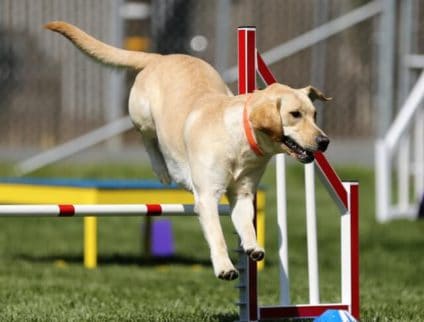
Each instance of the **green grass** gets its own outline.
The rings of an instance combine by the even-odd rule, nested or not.
[[[53,218],[25,219],[1,218],[0,230],[0,321],[235,321],[237,317],[235,282],[222,282],[213,276],[206,244],[203,238],[196,218],[174,218],[173,224],[177,250],[176,256],[168,261],[148,260],[141,255],[141,226],[144,220],[137,218],[99,218],[99,267],[93,271],[82,268],[82,221],[77,218]],[[422,276],[424,267],[424,222],[396,221],[381,225],[374,221],[374,180],[371,170],[356,168],[339,168],[341,178],[360,180],[361,298],[362,321],[424,321],[424,280]],[[291,294],[293,302],[304,303],[308,297],[303,186],[303,174],[299,166],[291,166],[288,172],[289,235]],[[340,277],[339,221],[337,209],[323,187],[317,190],[321,295],[322,301],[338,301]],[[275,231],[275,195],[273,166],[268,168],[263,181],[267,188],[267,206],[266,267],[259,277],[260,303],[276,304],[278,297],[277,235]],[[109,178],[151,178],[151,170],[138,166],[123,165],[94,166],[52,167],[34,174],[38,176],[62,176]],[[229,248],[237,246],[229,218],[222,219]],[[7,174],[7,166],[0,168],[0,174]]]

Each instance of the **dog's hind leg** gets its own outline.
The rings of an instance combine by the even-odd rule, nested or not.
[[[152,168],[162,184],[170,184],[172,180],[162,153],[160,149],[156,131],[155,123],[152,116],[151,109],[151,105],[147,95],[134,86],[130,92],[129,103],[129,113],[134,124],[139,130],[142,136],[142,139],[149,157]]]
[[[172,180],[169,173],[163,156],[160,150],[157,137],[155,136],[149,135],[146,133],[142,134],[143,142],[145,146],[147,152],[149,156],[150,162],[153,170],[159,179],[161,183],[166,184],[171,184]]]

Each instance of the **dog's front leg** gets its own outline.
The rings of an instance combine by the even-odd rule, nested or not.
[[[199,215],[200,222],[206,239],[210,248],[211,258],[215,274],[218,278],[226,280],[232,280],[238,278],[238,272],[234,267],[229,257],[224,237],[220,223],[218,211],[218,203],[219,199],[211,193],[207,192],[196,196],[196,209]]]
[[[259,261],[263,259],[265,253],[263,248],[258,245],[255,231],[253,223],[254,213],[254,194],[243,192],[234,194],[230,193],[227,194],[232,206],[232,210],[231,217],[235,228],[241,240],[241,245],[243,249],[249,256],[252,260]]]

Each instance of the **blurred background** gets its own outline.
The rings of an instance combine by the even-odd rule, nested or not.
[[[236,81],[230,69],[236,65],[236,28],[241,25],[257,25],[257,46],[266,59],[269,51],[333,19],[347,15],[366,4],[372,4],[358,15],[361,20],[344,30],[291,54],[274,55],[270,67],[281,82],[297,88],[312,84],[335,99],[319,109],[319,121],[334,143],[328,153],[344,161],[346,141],[362,155],[349,155],[349,160],[371,164],[372,160],[372,142],[386,125],[379,125],[381,110],[386,110],[388,118],[392,118],[397,107],[396,100],[402,96],[397,90],[402,59],[399,51],[402,47],[399,35],[406,22],[413,25],[409,28],[410,47],[418,51],[424,47],[424,25],[418,18],[424,7],[423,1],[412,1],[414,8],[405,22],[398,2],[387,30],[382,30],[379,9],[372,5],[373,1],[359,0],[280,0],[258,1],[224,0],[210,1],[174,0],[152,1],[96,0],[0,0],[0,159],[22,160],[46,149],[52,148],[127,115],[128,92],[135,76],[132,71],[115,71],[101,66],[84,56],[62,37],[42,29],[43,24],[51,20],[64,20],[76,25],[104,42],[129,49],[165,53],[185,53],[203,58],[217,68],[235,91]],[[143,153],[138,135],[133,129],[100,146],[102,151],[120,157],[122,149]],[[384,88],[378,88],[383,74],[389,85]],[[384,107],[379,106],[379,94],[387,96]],[[340,21],[348,23],[356,17],[347,17]],[[385,39],[382,31],[388,32],[390,39]]]

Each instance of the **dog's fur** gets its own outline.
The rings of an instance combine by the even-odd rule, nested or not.
[[[229,258],[218,215],[218,203],[221,196],[226,193],[232,209],[231,218],[240,237],[243,249],[254,260],[261,260],[264,256],[264,250],[258,246],[252,221],[254,213],[253,200],[258,183],[270,158],[276,153],[287,153],[304,163],[313,161],[313,152],[326,149],[329,140],[315,122],[315,109],[311,101],[315,99],[328,100],[321,92],[311,86],[300,89],[295,89],[279,84],[274,84],[251,94],[234,96],[214,69],[204,61],[187,55],[163,55],[129,51],[109,46],[95,39],[74,26],[64,22],[51,22],[44,26],[65,36],[84,52],[104,64],[142,70],[137,76],[129,96],[129,112],[135,126],[141,133],[154,170],[162,183],[175,181],[194,193],[195,205],[205,237],[210,247],[211,257],[216,277],[228,280],[236,278],[238,273]],[[248,111],[248,117],[258,143],[263,152],[262,156],[256,155],[250,147],[244,131],[242,115],[245,104]]]

